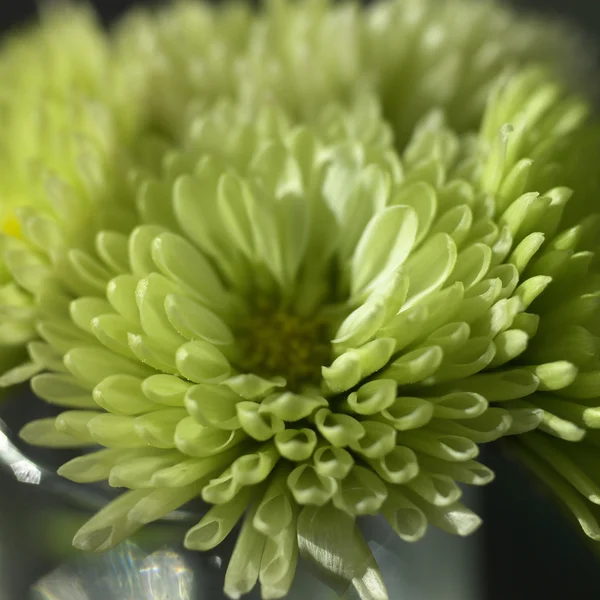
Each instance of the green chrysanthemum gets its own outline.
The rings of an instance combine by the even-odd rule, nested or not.
[[[65,245],[89,247],[89,231],[104,227],[116,227],[124,218],[130,222],[126,181],[131,164],[128,159],[141,119],[135,106],[135,88],[129,80],[126,60],[117,60],[109,39],[86,9],[72,7],[47,10],[38,26],[14,34],[4,42],[0,63],[0,78],[3,88],[0,98],[2,135],[0,150],[2,161],[0,176],[3,198],[0,216],[0,230],[12,237],[21,237],[14,212],[20,207],[32,205],[39,207],[51,218],[59,218]]]
[[[574,139],[560,149],[557,156],[561,168],[557,175],[574,190],[575,195],[565,215],[565,224],[570,225],[553,243],[552,252],[546,257],[546,270],[553,280],[544,295],[531,307],[540,317],[539,329],[524,355],[529,361],[555,365],[551,384],[521,401],[522,406],[536,407],[544,411],[539,430],[523,436],[510,444],[512,449],[552,490],[574,515],[587,535],[600,542],[600,385],[600,216],[597,212],[600,182],[595,164],[600,148],[600,126],[596,120],[589,120]]]
[[[144,223],[128,236],[114,232],[100,232],[94,252],[69,254],[62,296],[39,297],[38,331],[44,341],[29,344],[32,363],[42,373],[31,380],[36,395],[69,411],[27,425],[21,435],[30,443],[52,447],[106,446],[63,465],[59,473],[78,482],[107,480],[112,486],[130,489],[90,520],[74,538],[78,548],[107,549],[146,524],[199,496],[214,506],[186,538],[186,546],[201,550],[218,545],[241,519],[244,524],[226,575],[225,589],[232,598],[248,592],[260,578],[264,598],[284,597],[293,577],[299,548],[318,562],[324,550],[340,558],[330,569],[359,587],[368,585],[363,577],[379,577],[366,545],[355,536],[355,517],[381,512],[404,540],[420,539],[428,522],[463,536],[477,528],[480,519],[460,503],[461,483],[481,485],[493,478],[490,470],[475,461],[479,444],[535,429],[545,417],[543,411],[518,399],[571,383],[570,370],[554,363],[527,362],[522,357],[540,321],[528,308],[549,284],[562,212],[570,193],[564,187],[530,193],[529,180],[543,186],[553,153],[585,117],[584,105],[561,98],[559,88],[534,70],[506,83],[491,100],[479,135],[456,136],[437,112],[422,121],[399,161],[388,128],[367,95],[350,111],[329,106],[311,127],[294,125],[275,105],[256,112],[225,102],[193,121],[182,149],[166,156],[160,177],[139,184],[147,199]]]
[[[463,536],[475,530],[480,519],[460,503],[461,484],[483,485],[494,475],[476,460],[479,445],[509,435],[596,537],[598,528],[572,487],[596,502],[594,434],[577,446],[544,435],[578,441],[598,421],[598,275],[580,281],[588,268],[597,272],[597,219],[585,217],[593,195],[578,157],[597,146],[596,131],[588,131],[585,103],[564,95],[551,77],[535,68],[497,82],[504,67],[531,57],[544,59],[560,72],[563,61],[546,30],[514,23],[495,5],[426,0],[378,5],[363,12],[352,6],[274,3],[259,15],[240,7],[217,10],[188,3],[131,16],[109,41],[81,15],[61,27],[60,12],[37,34],[56,55],[56,71],[22,73],[32,50],[26,37],[8,47],[5,78],[12,93],[3,98],[8,132],[1,150],[6,155],[24,127],[24,144],[9,159],[0,179],[9,195],[1,248],[5,266],[0,341],[6,345],[26,344],[30,360],[2,376],[3,386],[30,378],[36,395],[67,411],[25,426],[21,436],[34,445],[90,449],[61,468],[61,475],[81,483],[101,481],[129,490],[91,519],[75,536],[77,547],[104,550],[186,502],[200,497],[213,506],[186,538],[187,547],[202,550],[219,544],[240,520],[244,523],[225,578],[226,593],[237,598],[260,581],[264,598],[283,597],[291,584],[299,551],[354,585],[366,598],[376,587],[386,597],[373,557],[357,532],[355,518],[381,512],[402,539],[417,541],[430,523]],[[44,96],[42,129],[28,119],[27,108]],[[84,51],[74,56],[59,34]]]
[[[582,54],[577,37],[539,19],[522,20],[493,3],[477,3],[467,0],[419,0],[415,2],[386,2],[364,9],[318,0],[296,4],[274,1],[258,13],[243,5],[216,8],[196,2],[182,2],[154,11],[134,11],[107,37],[88,10],[68,5],[45,12],[40,25],[15,34],[6,41],[0,58],[2,143],[0,228],[5,262],[18,263],[25,258],[11,238],[21,236],[16,212],[26,212],[31,205],[41,209],[42,216],[28,220],[29,226],[62,241],[48,265],[27,264],[30,279],[52,278],[54,266],[65,262],[65,253],[78,249],[91,250],[90,243],[100,229],[113,229],[129,234],[136,221],[132,186],[141,173],[151,173],[169,147],[180,144],[194,115],[224,98],[256,107],[275,98],[295,120],[312,122],[329,101],[351,104],[355,95],[371,89],[381,98],[385,117],[392,125],[398,145],[404,145],[418,119],[432,107],[445,107],[449,123],[460,132],[476,126],[492,81],[508,67],[537,59],[568,78],[578,71]],[[14,282],[2,266],[0,302],[3,318],[0,328],[0,352],[3,370],[19,359],[19,349],[34,336],[36,312],[27,281]],[[28,366],[2,380],[6,386],[28,376]],[[136,204],[146,204],[143,193]],[[36,236],[38,245],[48,241]]]
[[[131,63],[138,63],[150,93],[148,107],[163,131],[179,133],[187,124],[184,118],[190,109],[224,97],[260,102],[275,96],[291,114],[302,120],[309,119],[328,101],[350,101],[361,87],[374,88],[382,102],[384,116],[393,127],[398,144],[406,144],[417,121],[434,108],[443,108],[451,126],[460,132],[477,128],[489,91],[499,74],[528,62],[541,62],[564,79],[579,86],[589,65],[580,35],[559,22],[516,14],[506,7],[486,0],[443,0],[381,1],[365,7],[353,2],[335,4],[327,0],[311,0],[296,3],[283,0],[270,0],[255,16],[244,6],[227,7],[218,11],[197,2],[183,2],[159,10],[134,13],[119,30],[118,45]]]
[[[31,282],[52,277],[52,264],[62,264],[66,252],[92,248],[90,238],[100,229],[113,227],[129,232],[135,223],[131,191],[127,182],[131,151],[137,128],[128,93],[132,89],[124,77],[123,69],[114,61],[108,39],[87,10],[73,8],[69,10],[55,9],[46,12],[39,26],[13,34],[4,44],[0,60],[0,79],[3,83],[0,98],[2,138],[0,144],[0,187],[3,195],[0,210],[0,247],[4,256],[0,271],[0,351],[3,369],[18,356],[18,348],[34,337],[35,299],[31,297]],[[44,262],[22,253],[22,237],[35,239],[35,246],[53,246],[52,260]],[[22,277],[16,280],[9,273],[14,266],[20,270]],[[29,213],[31,206],[39,210],[35,215]],[[22,227],[29,227],[30,233],[23,232]]]

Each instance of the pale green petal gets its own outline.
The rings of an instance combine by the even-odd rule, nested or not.
[[[51,404],[67,408],[82,409],[92,409],[96,408],[96,403],[90,391],[80,386],[72,375],[45,373],[33,377],[31,381],[32,390],[38,396]]]
[[[478,243],[470,246],[458,254],[455,266],[450,277],[450,281],[454,282],[458,281],[463,283],[465,289],[468,290],[478,283],[488,274],[492,258],[492,251],[488,245],[482,243]]]
[[[130,346],[130,340],[129,336],[134,332],[139,333],[138,327],[132,324],[122,316],[114,314],[106,314],[96,317],[94,317],[90,323],[92,332],[98,341],[109,350],[117,354],[130,358],[136,358]]]
[[[230,430],[234,430],[240,428],[240,423],[235,406],[244,399],[224,386],[201,384],[189,388],[185,394],[185,407],[188,413],[204,426]]]
[[[203,307],[199,304],[183,296],[170,294],[164,301],[166,314],[171,324],[181,335],[190,340],[200,339],[217,346],[233,344],[233,335],[225,323],[211,311]]]
[[[269,439],[278,433],[284,431],[285,425],[281,419],[269,412],[262,412],[258,403],[244,401],[236,404],[236,412],[241,428],[251,437],[259,441],[264,441]]]
[[[197,482],[189,486],[181,488],[167,488],[157,489],[142,497],[129,511],[127,515],[127,522],[137,527],[140,524],[146,524],[159,519],[179,508],[200,494],[201,486]]]
[[[184,405],[184,401],[185,395],[191,384],[171,375],[160,374],[158,375],[153,375],[147,378],[142,382],[141,387],[143,393],[149,400],[160,405],[179,407]]]
[[[200,300],[206,301],[210,306],[218,310],[227,311],[231,308],[231,300],[207,260],[186,241],[182,238],[170,233],[164,233],[156,238],[152,243],[152,258],[161,272],[177,283],[181,283],[196,294]],[[192,264],[194,269],[189,269]]]
[[[427,528],[427,518],[423,512],[418,507],[402,494],[399,488],[390,488],[388,498],[382,508],[382,513],[390,525],[403,541],[412,542],[417,541],[424,536]]]
[[[312,456],[317,444],[317,434],[311,429],[306,428],[298,429],[290,429],[288,428],[283,431],[277,433],[274,438],[275,443],[278,450],[282,457],[295,462],[300,462],[308,459]]]
[[[265,379],[253,374],[242,374],[232,376],[223,382],[222,385],[227,387],[247,400],[257,400],[280,388],[285,387],[285,379],[281,377],[275,377],[271,379]]]
[[[471,392],[458,392],[431,399],[434,403],[433,410],[433,416],[438,419],[464,419],[473,418],[482,415],[488,407],[488,403],[484,397],[478,394]]]
[[[337,491],[333,497],[333,504],[338,508],[352,515],[378,514],[377,513],[387,498],[387,488],[383,481],[375,474],[368,469],[358,466],[354,466],[348,475],[339,482]]]
[[[366,431],[361,422],[348,415],[333,412],[326,408],[318,410],[315,416],[315,423],[322,436],[335,447],[342,448],[356,442],[366,436]]]
[[[354,460],[351,454],[344,449],[333,446],[322,446],[316,450],[313,456],[314,465],[317,473],[324,477],[333,477],[337,479],[343,479],[354,465]]]
[[[65,355],[64,360],[67,369],[84,385],[92,389],[105,378],[115,374],[124,374],[132,376],[143,377],[150,375],[149,368],[137,362],[119,356],[99,347],[79,347],[70,351]]]
[[[56,427],[56,420],[53,418],[46,418],[33,421],[24,426],[19,433],[19,436],[26,442],[33,445],[52,448],[74,448],[92,445],[93,441],[89,439],[83,439],[72,434],[66,431],[59,431]]]
[[[381,414],[384,420],[392,425],[399,431],[415,430],[424,426],[430,421],[434,414],[434,407],[430,401],[426,399],[414,397],[397,397],[392,405],[382,411]]]
[[[524,331],[517,329],[511,329],[499,334],[494,340],[494,345],[496,352],[494,357],[488,366],[494,368],[504,365],[523,353],[526,349],[529,341],[529,335]]]
[[[310,416],[319,408],[327,406],[327,401],[323,398],[319,396],[314,396],[294,394],[289,392],[283,392],[270,395],[261,402],[259,411],[262,413],[267,413],[272,415],[287,422],[292,422],[300,420]]]
[[[322,372],[324,380],[332,392],[340,392],[350,389],[362,379],[380,369],[388,362],[395,348],[395,340],[388,338],[381,338],[372,341],[358,349],[346,352],[336,359],[330,367],[323,367]]]
[[[289,528],[294,523],[295,513],[295,508],[291,501],[286,481],[287,468],[284,468],[277,471],[273,477],[271,482],[258,506],[253,519],[253,525],[257,530],[271,538],[278,536],[285,530]]]
[[[181,454],[177,452],[171,453],[161,453],[160,455],[134,458],[130,460],[119,461],[119,464],[111,468],[108,479],[109,483],[112,487],[123,487],[131,489],[147,488],[154,487],[152,483],[154,473],[159,470],[172,466],[180,462],[184,458]]]
[[[236,599],[251,591],[257,582],[259,575],[261,562],[266,540],[265,536],[256,530],[252,524],[254,509],[246,516],[226,572],[224,590],[229,597]]]
[[[428,337],[425,343],[427,345],[436,346],[440,347],[445,354],[451,354],[460,350],[468,341],[470,334],[470,328],[468,324],[464,323],[451,323],[441,327]]]
[[[418,223],[418,218],[414,210],[404,205],[388,207],[373,218],[366,227],[354,253],[352,267],[352,294],[356,294],[371,283],[377,277],[384,278],[401,266],[409,255],[415,240]]]
[[[456,463],[450,462],[429,456],[424,455],[420,455],[418,459],[419,463],[424,469],[431,473],[445,475],[458,482],[476,486],[486,485],[494,480],[495,475],[491,470],[484,465],[474,460]]]
[[[186,548],[194,550],[206,551],[212,549],[224,540],[229,534],[237,523],[241,518],[252,498],[253,489],[248,487],[240,491],[230,502],[214,506],[210,509],[197,525],[188,530],[185,539],[185,544]]]
[[[152,485],[155,487],[183,487],[200,480],[204,480],[220,471],[234,459],[239,455],[239,451],[234,447],[213,456],[204,458],[193,458],[184,460],[172,466],[161,469],[154,473],[152,479]]]
[[[96,238],[96,249],[99,256],[107,266],[117,273],[125,273],[129,268],[128,258],[127,237],[120,233],[112,231],[101,231]]]
[[[146,453],[151,456],[153,449],[148,450],[144,449],[134,450],[129,453],[124,452],[120,449],[107,449],[101,450],[75,458],[62,465],[56,473],[72,481],[80,483],[89,483],[108,479],[110,473],[114,466],[120,462],[136,456],[136,453]]]
[[[93,516],[74,536],[73,545],[80,549],[98,551],[109,549],[117,545],[141,527],[141,523],[133,523],[127,519],[128,512],[151,492],[150,490],[137,490],[124,493]]]
[[[94,441],[109,448],[139,448],[148,446],[148,441],[139,436],[135,428],[135,418],[130,416],[122,416],[107,414],[100,414],[91,418],[87,424],[87,427]],[[64,413],[58,418],[62,420],[66,419],[69,413]]]
[[[483,521],[472,511],[459,502],[445,507],[435,507],[423,501],[419,502],[417,497],[413,495],[409,498],[414,501],[423,512],[430,523],[449,533],[461,536],[468,536],[478,529]]]
[[[202,426],[191,417],[186,417],[177,423],[174,435],[174,443],[181,452],[190,456],[203,458],[204,457],[212,456],[230,448],[243,441],[246,437],[244,433],[240,430],[230,431]]]
[[[232,369],[226,357],[214,346],[206,342],[197,340],[183,345],[176,351],[175,361],[178,371],[187,379],[193,382],[200,383],[218,383],[223,381],[230,376]]]
[[[366,434],[359,439],[348,444],[352,450],[368,458],[373,459],[380,458],[390,453],[396,445],[396,430],[392,426],[385,423],[374,421],[362,421],[361,424]]]
[[[378,475],[385,481],[395,484],[404,484],[415,478],[419,472],[419,464],[416,454],[409,448],[401,446],[396,446],[391,452],[380,458],[368,461]]]
[[[155,270],[155,266],[152,258],[151,249],[153,240],[164,231],[163,227],[156,225],[144,225],[135,229],[130,236],[128,245],[129,259],[132,273],[139,278],[144,277]]]
[[[135,433],[149,444],[155,447],[169,449],[176,447],[175,438],[175,434],[177,426],[183,419],[187,417],[187,412],[182,409],[173,408],[169,409],[158,410],[136,417],[133,425]]]
[[[175,374],[177,372],[176,359],[174,349],[164,345],[150,336],[140,335],[129,333],[127,336],[127,342],[130,349],[140,362],[157,371]],[[188,362],[184,363],[188,369],[192,369],[188,355]]]
[[[437,506],[447,506],[453,504],[463,495],[461,490],[451,477],[446,475],[432,474],[428,474],[421,472],[418,476],[411,480],[407,485],[407,487],[430,504]]]
[[[241,486],[255,485],[265,480],[269,475],[279,460],[279,455],[276,448],[271,442],[263,446],[254,453],[246,453],[231,464],[231,472],[233,480]]]
[[[101,407],[114,414],[134,416],[160,409],[160,405],[156,404],[146,398],[142,391],[142,385],[143,381],[139,378],[125,375],[116,374],[108,377],[100,382],[93,390],[93,400]]]
[[[261,569],[259,577],[261,585],[261,593],[265,600],[284,598],[291,587],[296,568],[298,557],[298,545],[296,539],[296,530],[295,526],[290,526],[276,537],[267,539],[261,562]]]
[[[475,375],[466,380],[461,382],[461,391],[477,393],[483,396],[489,402],[506,401],[525,397],[536,391],[539,385],[539,381],[535,374],[523,369],[508,369],[510,370]],[[437,386],[434,389],[441,392],[452,391],[457,386],[451,383]]]
[[[410,431],[401,433],[398,439],[399,443],[404,444],[410,448],[419,451],[436,458],[453,462],[459,462],[469,460],[476,457],[479,452],[477,445],[472,441],[466,437],[433,432],[424,430],[416,432]]]
[[[83,330],[89,333],[93,333],[91,322],[96,317],[113,312],[111,305],[107,301],[102,298],[96,297],[83,297],[72,301],[69,306],[69,313],[74,323]]]
[[[510,427],[512,420],[509,412],[501,408],[491,407],[480,416],[469,419],[466,422],[445,420],[432,423],[431,426],[434,431],[454,435],[463,436],[470,439],[479,444],[489,442],[499,438],[506,434]]]
[[[424,243],[422,247],[406,261],[406,272],[410,280],[409,294],[407,300],[407,305],[412,305],[423,297],[442,287],[452,272],[456,263],[457,253],[455,242],[446,234],[437,234]]]
[[[530,369],[540,381],[538,388],[539,391],[554,391],[562,389],[573,383],[576,378],[578,372],[576,366],[566,361],[556,361],[558,362],[542,364]]]
[[[129,274],[124,274],[116,277],[109,282],[106,288],[106,293],[107,299],[112,307],[120,314],[127,319],[133,324],[139,324],[139,311],[136,302],[135,290],[139,279]]]
[[[383,411],[390,407],[395,402],[397,391],[397,385],[395,381],[391,379],[376,379],[361,386],[357,391],[350,394],[347,399],[350,409],[358,414],[364,415],[368,415]]]
[[[442,363],[443,357],[443,350],[438,346],[429,346],[408,353],[402,356],[391,364],[383,373],[386,378],[391,378],[400,385],[405,385],[421,381],[433,375],[438,369]]]
[[[338,488],[338,483],[333,477],[320,474],[313,465],[304,464],[295,468],[288,477],[287,484],[290,489],[293,496],[297,503],[303,505],[307,504],[320,506],[326,504],[333,496]]]

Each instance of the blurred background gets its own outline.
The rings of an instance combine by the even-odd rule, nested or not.
[[[596,550],[589,544],[520,467],[497,447],[487,448],[481,460],[497,472],[497,479],[473,499],[485,521],[485,526],[465,544],[461,556],[455,555],[455,546],[442,534],[428,534],[421,546],[393,545],[373,526],[373,546],[379,551],[378,560],[387,565],[388,574],[402,569],[411,575],[395,582],[391,595],[392,600],[546,600],[600,598],[600,549]],[[77,557],[70,549],[71,536],[85,518],[61,501],[54,500],[36,486],[40,476],[35,467],[15,456],[14,474],[0,469],[0,600],[220,600],[223,571],[221,553],[203,557],[183,553],[174,540],[181,539],[181,525],[158,526],[143,537],[102,558]],[[513,0],[514,4],[534,10],[559,15],[579,25],[591,39],[600,44],[600,0]],[[0,30],[5,30],[33,16],[37,6],[35,0],[0,0]],[[316,600],[335,598],[308,572],[301,572],[302,586],[293,593],[297,600],[311,596]],[[108,23],[134,3],[129,0],[96,0],[91,2]],[[17,428],[25,398],[15,404],[11,425]],[[13,452],[7,439],[0,428],[0,452]],[[98,499],[91,497],[84,500],[93,504]],[[194,578],[203,584],[192,586]]]
[[[592,35],[600,35],[600,3],[596,0],[504,0],[509,3],[563,16],[579,24]],[[4,28],[29,17],[34,13],[40,0],[1,0],[0,5],[0,25]],[[88,0],[88,3],[94,5],[105,20],[114,19],[130,6],[136,3],[155,4],[157,0],[151,2],[145,0]]]

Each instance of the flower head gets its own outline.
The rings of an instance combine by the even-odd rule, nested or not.
[[[540,318],[527,310],[550,282],[548,261],[569,191],[554,187],[541,196],[528,190],[528,176],[543,179],[544,165],[528,160],[556,140],[567,138],[586,114],[582,104],[562,99],[556,85],[534,70],[503,85],[489,105],[480,135],[455,135],[438,112],[422,120],[401,158],[396,156],[389,130],[369,96],[363,96],[351,110],[328,106],[311,126],[296,126],[276,104],[254,111],[225,101],[195,119],[181,148],[163,160],[162,174],[139,182],[144,222],[128,236],[109,230],[97,235],[95,252],[69,253],[68,285],[60,303],[39,299],[38,331],[44,341],[29,345],[32,363],[45,372],[32,378],[35,394],[67,410],[57,417],[29,423],[20,434],[30,443],[53,446],[105,446],[63,465],[59,473],[77,482],[104,481],[129,490],[91,519],[74,537],[77,547],[98,550],[114,545],[145,524],[200,496],[214,506],[186,536],[186,546],[203,551],[218,544],[241,519],[244,524],[226,576],[225,589],[232,598],[249,591],[259,578],[265,598],[284,596],[292,580],[299,548],[309,556],[333,539],[344,566],[372,560],[364,543],[353,543],[355,517],[381,512],[403,540],[419,540],[429,523],[464,536],[479,526],[479,518],[460,503],[461,483],[480,485],[492,480],[491,472],[476,461],[480,444],[534,429],[544,418],[538,407],[518,401],[544,386],[570,384],[568,369],[521,360]],[[515,134],[502,123],[513,120]]]
[[[297,123],[312,122],[328,102],[352,104],[354,96],[370,89],[377,95],[400,148],[404,146],[418,120],[433,107],[444,107],[450,125],[460,132],[476,128],[491,84],[509,67],[538,60],[568,78],[579,69],[581,53],[578,38],[561,25],[536,19],[522,20],[493,3],[475,3],[470,0],[419,0],[415,2],[384,2],[360,11],[356,6],[333,6],[322,0],[294,4],[275,0],[257,14],[244,4],[217,9],[198,2],[183,1],[163,9],[133,11],[106,36],[89,10],[69,3],[43,11],[41,23],[11,35],[1,52],[0,73],[3,82],[0,184],[3,200],[0,209],[0,248],[6,265],[24,260],[21,228],[27,221],[39,245],[53,237],[54,253],[45,262],[28,255],[30,279],[54,279],[55,266],[64,270],[65,253],[78,249],[89,251],[96,232],[107,228],[129,234],[148,201],[144,195],[136,201],[134,181],[143,173],[152,173],[164,155],[184,141],[191,121],[206,108],[225,99],[256,108],[274,98]],[[0,268],[0,305],[7,322],[0,325],[0,355],[7,355],[3,370],[16,360],[25,343],[35,338],[36,307],[31,297],[31,281],[13,281],[3,264]],[[2,379],[4,387],[27,378],[32,368],[28,365]],[[39,212],[35,218],[26,218],[31,206]]]
[[[553,279],[546,292],[532,305],[540,319],[538,331],[523,355],[532,363],[540,364],[544,382],[535,394],[520,401],[522,406],[542,410],[542,419],[539,429],[511,441],[510,448],[556,496],[573,515],[586,534],[596,541],[600,540],[600,490],[598,477],[600,461],[600,285],[600,218],[597,201],[600,181],[593,163],[600,148],[600,130],[596,119],[588,121],[573,140],[559,150],[560,172],[554,171],[575,193],[564,214],[565,229],[553,242],[545,258],[546,270]]]
[[[0,359],[3,371],[18,359],[23,345],[35,337],[36,300],[31,294],[47,280],[46,292],[51,294],[53,267],[64,262],[65,254],[80,248],[91,249],[90,238],[101,228],[131,229],[136,223],[126,174],[131,165],[130,151],[135,135],[135,118],[124,95],[125,83],[121,68],[115,64],[108,39],[90,12],[82,7],[56,8],[44,12],[39,24],[15,33],[4,42],[0,60],[1,97],[0,185],[2,192],[0,211],[0,251],[3,257],[0,267]],[[7,376],[6,385],[24,379],[32,372],[29,364]],[[37,250],[41,246],[52,246],[52,252],[43,257]],[[17,278],[11,273],[16,269],[22,274]]]

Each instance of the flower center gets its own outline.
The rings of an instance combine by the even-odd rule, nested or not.
[[[12,237],[21,238],[21,230],[19,222],[14,214],[12,214],[5,219],[0,226],[0,232]]]
[[[244,370],[266,377],[281,376],[285,378],[289,389],[299,392],[304,385],[319,384],[321,376],[321,367],[329,362],[331,351],[329,323],[324,317],[316,316],[305,318],[289,312],[284,309],[271,306],[256,307],[251,317],[239,327],[236,336],[240,352],[239,365]]]

